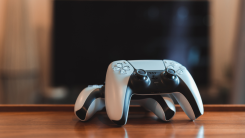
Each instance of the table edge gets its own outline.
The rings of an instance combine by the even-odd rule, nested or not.
[[[74,110],[74,104],[0,104],[0,112],[28,112],[47,111],[56,111],[73,112]],[[219,104],[205,104],[204,107],[204,111],[245,111],[245,105],[239,104],[225,104],[227,105]],[[139,112],[146,112],[146,110],[138,105],[131,105],[130,107],[130,111]],[[176,111],[183,111],[180,106],[181,105],[175,105],[176,107]],[[105,112],[106,110],[104,109],[100,112]]]

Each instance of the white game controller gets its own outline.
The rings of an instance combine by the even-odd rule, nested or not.
[[[178,102],[184,111],[191,120],[194,120],[200,116],[204,113],[203,105],[201,97],[197,87],[192,77],[186,68],[179,63],[171,60],[122,60],[118,61],[115,61],[110,64],[107,70],[105,86],[105,103],[107,114],[111,121],[119,125],[124,125],[127,121],[128,111],[130,103],[131,98],[133,95],[149,97],[160,96],[164,94],[172,94]],[[150,106],[149,102],[146,107]]]
[[[75,115],[82,121],[86,121],[92,117],[96,112],[102,110],[105,106],[105,98],[104,100],[105,87],[102,85],[91,85],[82,90],[77,99],[75,104],[74,111]],[[163,96],[157,95],[152,95],[151,97],[147,96],[142,96],[138,95],[134,97],[133,96],[132,100],[148,110],[153,112],[159,118],[165,121],[169,121],[175,114],[176,110],[174,104],[174,103],[171,98],[166,95],[162,97]]]

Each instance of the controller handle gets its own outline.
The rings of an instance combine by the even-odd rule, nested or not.
[[[180,82],[176,90],[172,94],[178,102],[183,110],[191,120],[195,120],[196,119],[204,113],[204,110],[202,100],[199,92],[194,80],[186,68],[177,62],[170,60],[163,60],[164,63],[167,69],[168,68],[170,67],[175,70],[177,75],[179,78]]]
[[[105,107],[105,103],[103,98],[104,98],[103,92],[100,90],[105,88],[101,86],[103,85],[92,85],[94,86],[90,86],[82,90],[82,91],[79,95],[77,99],[75,104],[74,111],[75,115],[82,121],[86,121],[92,117],[96,112],[101,110]]]
[[[128,111],[132,94],[132,92],[128,87],[127,88],[129,79],[134,70],[132,66],[126,61],[125,60],[121,60],[119,61],[115,61],[111,63],[108,67],[106,75],[105,88],[105,102],[107,114],[110,120],[115,123],[119,125],[124,125],[127,121]],[[125,73],[123,72],[122,67],[127,67],[128,71]]]
[[[189,82],[183,81],[180,77],[180,83],[177,89],[178,92],[173,92],[172,94],[178,102],[181,107],[183,110],[191,120],[195,120],[196,119],[204,113],[203,104],[198,90],[196,85],[194,85],[194,81],[191,76],[187,78]],[[189,83],[192,82],[193,84],[188,86],[188,82]]]

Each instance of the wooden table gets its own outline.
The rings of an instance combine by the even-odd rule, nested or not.
[[[36,137],[49,138],[56,138],[87,137],[118,137],[129,138],[136,137],[140,138],[171,137],[196,137],[200,138],[207,137],[245,137],[245,105],[204,105],[205,114],[194,121],[190,121],[186,114],[181,109],[177,104],[177,112],[173,119],[169,122],[164,122],[160,120],[151,112],[147,112],[143,109],[141,107],[135,106],[130,107],[130,111],[127,124],[122,127],[118,127],[111,122],[107,116],[105,110],[97,113],[92,119],[87,122],[81,122],[74,116],[73,109],[74,105],[0,105],[0,137],[10,138],[9,137],[31,138]]]

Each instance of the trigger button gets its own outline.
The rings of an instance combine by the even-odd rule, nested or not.
[[[179,69],[179,71],[178,69],[176,73],[179,75],[183,74],[183,71]]]

